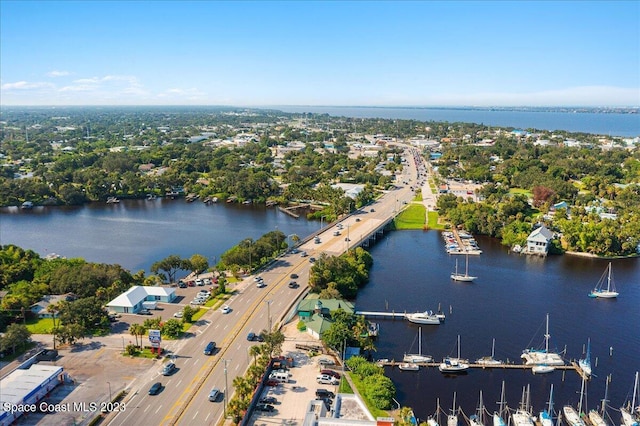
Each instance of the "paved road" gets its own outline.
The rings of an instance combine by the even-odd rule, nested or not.
[[[381,199],[341,221],[343,228],[340,236],[334,236],[335,224],[325,227],[319,235],[320,243],[316,244],[313,239],[302,245],[301,250],[307,253],[308,257],[290,253],[281,257],[266,270],[259,272],[267,284],[266,288],[258,288],[251,278],[245,280],[228,304],[233,310],[225,315],[218,311],[209,312],[205,316],[206,325],[200,328],[194,337],[184,340],[174,347],[175,360],[178,369],[172,376],[162,376],[159,368],[136,380],[126,402],[126,411],[112,414],[109,419],[109,425],[167,425],[216,424],[222,419],[224,402],[208,402],[208,393],[214,387],[223,390],[227,387],[227,397],[232,395],[232,381],[236,376],[243,375],[249,364],[249,347],[255,343],[247,341],[246,336],[251,331],[257,332],[274,324],[287,314],[305,289],[311,264],[309,258],[318,256],[323,252],[336,256],[359,242],[391,217],[413,198],[413,191],[410,187],[416,184],[418,176],[412,154],[407,158],[409,166],[400,179],[408,182],[386,193]],[[203,355],[203,350],[208,341],[215,341],[220,349],[212,356]],[[157,395],[148,395],[147,390],[156,381],[163,383],[163,390]],[[291,290],[288,286],[291,272],[299,275],[300,288]]]

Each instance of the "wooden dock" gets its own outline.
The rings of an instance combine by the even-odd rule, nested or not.
[[[385,317],[402,318],[406,318],[404,317],[408,314],[405,312],[393,312],[395,311],[387,312],[383,312],[363,311],[356,311],[355,314],[358,315],[362,315],[366,317]]]

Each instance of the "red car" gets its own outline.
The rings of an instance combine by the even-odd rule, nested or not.
[[[280,383],[279,381],[275,380],[267,380],[265,383],[266,386],[270,386],[275,387],[279,385]]]
[[[340,373],[336,372],[337,371],[326,369],[324,369],[320,371],[320,374],[323,374],[331,376],[337,378],[335,379],[340,379],[341,377]]]

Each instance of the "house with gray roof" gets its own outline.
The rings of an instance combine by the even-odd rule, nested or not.
[[[150,301],[170,303],[176,298],[175,289],[166,287],[154,286],[134,286],[105,305],[110,309],[110,311],[118,313],[136,313],[143,309],[143,302]]]
[[[553,233],[547,228],[543,224],[541,226],[532,231],[527,238],[527,245],[525,253],[530,254],[536,254],[544,256],[548,253],[550,241],[553,239]]]

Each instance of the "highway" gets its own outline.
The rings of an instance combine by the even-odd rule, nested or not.
[[[407,164],[402,175],[398,176],[399,184],[375,202],[341,220],[342,228],[339,236],[334,235],[337,223],[326,226],[319,233],[320,243],[315,243],[312,237],[298,248],[309,256],[289,252],[281,256],[267,268],[258,272],[267,285],[259,289],[251,276],[236,287],[236,293],[227,303],[232,309],[230,313],[224,314],[218,310],[205,314],[194,335],[177,343],[173,352],[177,369],[171,376],[162,376],[160,363],[143,376],[136,379],[131,387],[132,391],[125,399],[126,411],[111,414],[107,420],[109,425],[171,425],[218,424],[223,417],[224,403],[221,397],[216,403],[208,400],[209,391],[214,387],[226,391],[229,400],[233,394],[232,382],[235,377],[243,375],[250,363],[249,346],[259,343],[246,341],[249,331],[257,332],[275,325],[289,312],[297,299],[306,291],[309,271],[312,265],[308,258],[319,257],[322,252],[332,255],[338,255],[360,243],[362,239],[391,218],[407,203],[411,202],[415,192],[410,188],[418,183],[418,170],[411,154],[406,156]],[[203,350],[209,341],[215,341],[219,349],[211,356],[204,355]],[[158,395],[148,395],[147,390],[154,382],[162,382],[163,388]],[[301,286],[295,290],[288,287],[292,272],[300,276],[296,280]]]

